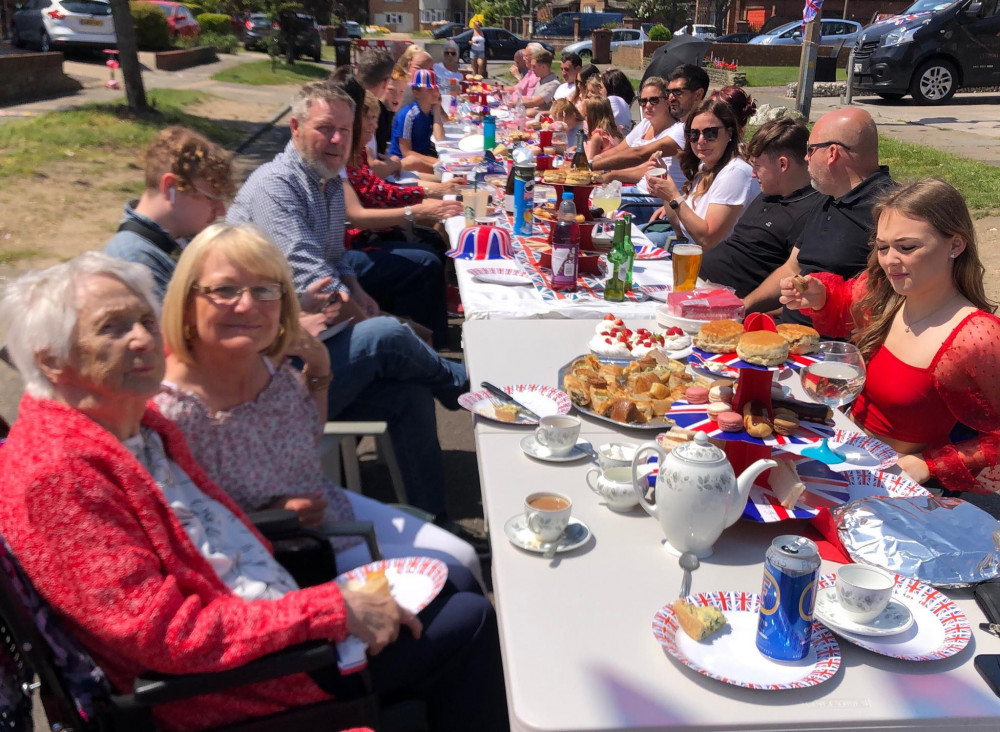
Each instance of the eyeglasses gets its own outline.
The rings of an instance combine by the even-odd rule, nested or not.
[[[681,87],[679,88],[668,88],[666,93],[668,97],[671,96],[679,96],[683,93],[691,91],[685,87]]]
[[[696,143],[703,134],[705,141],[712,142],[718,139],[719,133],[722,128],[718,126],[713,126],[702,129],[692,128],[687,131],[686,136],[688,141]]]
[[[648,104],[656,105],[660,103],[665,97],[659,96],[652,96],[654,97],[642,98],[638,100],[640,106],[644,106]]]
[[[444,50],[443,55],[450,56],[456,56],[458,55],[456,51],[445,51]]]
[[[851,151],[850,147],[841,142],[833,140],[824,142],[807,144],[806,153],[807,157],[811,155],[815,150],[828,147],[833,145],[837,145],[847,151]]]
[[[222,285],[207,287],[196,284],[192,285],[192,289],[204,295],[217,304],[224,305],[231,305],[240,301],[244,293],[249,291],[252,300],[265,302],[279,300],[283,293],[283,286],[279,283],[267,283],[269,284],[247,286],[227,285]]]

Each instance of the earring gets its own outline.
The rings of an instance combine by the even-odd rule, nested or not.
[[[286,331],[285,326],[281,324],[278,331],[277,337],[280,338],[284,335]]]
[[[185,323],[183,326],[182,331],[183,336],[186,341],[192,340],[193,336],[193,330],[190,325]]]
[[[950,258],[954,259],[957,257],[957,253],[953,252],[950,254]]]

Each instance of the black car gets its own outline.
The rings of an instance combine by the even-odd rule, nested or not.
[[[714,42],[719,43],[749,43],[750,39],[760,34],[755,33],[740,32],[736,33],[732,33],[720,36],[715,39]]]
[[[444,39],[453,37],[463,32],[468,27],[460,23],[448,22],[433,30],[431,34],[434,39]]]
[[[243,35],[244,45],[247,50],[259,50],[266,51],[267,47],[267,40],[278,32],[278,25],[271,20],[266,14],[258,13],[250,15],[243,25],[245,29]]]
[[[481,29],[486,39],[487,60],[513,60],[515,52],[524,48],[533,41],[518,36],[502,28],[489,27]],[[469,46],[473,31],[470,29],[458,35],[454,36],[452,40],[458,45],[460,58],[467,63],[470,59],[469,52]],[[543,48],[553,54],[555,50],[551,44],[540,42]]]
[[[280,17],[280,29],[276,31],[278,43],[282,54],[287,56],[290,62],[301,55],[307,55],[317,62],[322,61],[322,40],[314,16],[302,13],[285,12]]]

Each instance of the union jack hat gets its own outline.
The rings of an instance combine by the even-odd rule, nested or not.
[[[420,88],[437,89],[436,77],[433,71],[424,69],[419,69],[413,73],[411,88]]]
[[[479,225],[465,228],[461,233],[455,248],[447,252],[448,256],[458,259],[475,260],[502,259],[513,259],[513,253],[510,234],[507,230],[493,226]]]

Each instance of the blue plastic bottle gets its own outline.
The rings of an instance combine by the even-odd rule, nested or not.
[[[488,113],[483,119],[484,151],[491,151],[496,145],[496,118]]]

